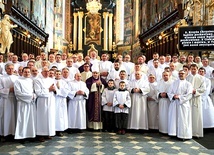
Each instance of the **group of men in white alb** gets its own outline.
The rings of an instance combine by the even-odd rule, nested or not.
[[[203,137],[203,128],[214,128],[214,116],[213,93],[214,89],[213,71],[213,67],[210,66],[207,58],[202,59],[198,56],[195,57],[191,54],[187,57],[183,55],[179,57],[176,55],[159,56],[157,52],[153,54],[153,59],[145,63],[147,57],[143,56],[139,56],[136,64],[130,62],[130,55],[125,55],[124,58],[119,54],[114,64],[108,60],[108,54],[101,54],[101,60],[97,60],[97,52],[91,51],[89,56],[83,58],[83,54],[74,54],[68,58],[67,53],[59,54],[50,54],[47,61],[45,52],[35,58],[25,53],[21,56],[23,61],[18,62],[18,57],[12,53],[8,53],[8,61],[3,63],[3,56],[0,54],[0,136],[15,135],[15,139],[19,139],[32,138],[38,136],[41,142],[45,141],[45,138],[49,139],[56,134],[62,136],[61,131],[68,129],[86,129],[87,125],[86,112],[86,101],[91,91],[87,87],[85,81],[92,76],[93,72],[99,73],[101,78],[107,81],[114,80],[115,87],[118,89],[121,81],[126,83],[127,90],[139,90],[131,93],[131,107],[129,111],[129,122],[127,128],[139,130],[157,129],[161,132],[184,139],[191,139],[192,136],[199,137]],[[93,66],[98,66],[99,70],[93,70]]]

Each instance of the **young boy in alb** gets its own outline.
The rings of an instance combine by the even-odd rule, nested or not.
[[[103,127],[104,131],[106,131],[110,132],[115,130],[115,120],[113,104],[113,99],[115,91],[116,91],[114,83],[114,80],[110,79],[108,82],[108,87],[104,89],[103,93],[102,94],[102,98],[103,114]]]
[[[125,130],[127,129],[128,121],[128,116],[129,110],[131,106],[131,102],[130,95],[127,89],[126,90],[126,85],[124,81],[121,81],[119,84],[119,89],[115,92],[113,101],[113,105],[115,114],[116,127],[118,130],[118,134],[125,134]]]

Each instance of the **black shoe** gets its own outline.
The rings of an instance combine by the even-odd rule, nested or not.
[[[56,136],[63,137],[64,136],[62,132],[56,132]]]
[[[21,139],[20,138],[19,143],[24,144],[25,144],[26,140],[25,142],[25,139]]]

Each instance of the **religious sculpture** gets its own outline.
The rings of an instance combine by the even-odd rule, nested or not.
[[[100,44],[101,38],[101,34],[102,30],[101,25],[100,21],[101,23],[101,18],[99,14],[92,14],[88,13],[86,19],[86,30],[87,28],[86,35],[86,44],[88,44],[92,42],[96,43],[98,45]]]
[[[97,53],[98,56],[98,51],[95,47],[94,44],[90,44],[90,46],[89,44],[90,48],[87,52],[87,55],[90,55],[91,52],[94,51]]]
[[[115,51],[116,51],[117,46],[114,41],[112,44],[112,50]]]
[[[9,15],[5,15],[3,19],[2,20],[1,22],[0,20],[0,35],[2,47],[2,53],[5,53],[7,49],[7,52],[11,51],[10,50],[11,44],[13,43],[13,39],[12,34],[10,30],[13,28],[19,27],[16,25],[14,25],[10,23],[10,17]]]
[[[68,44],[68,46],[69,52],[73,50],[73,44],[71,40]]]

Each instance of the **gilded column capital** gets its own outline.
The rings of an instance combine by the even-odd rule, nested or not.
[[[113,17],[113,13],[109,13],[108,17],[109,15],[109,18],[111,18]]]
[[[104,19],[108,17],[109,16],[109,12],[103,12],[103,17]]]
[[[82,11],[79,11],[78,14],[79,18],[83,18],[84,14]]]
[[[76,13],[75,11],[73,14],[74,17],[77,17],[78,15],[77,11]]]

